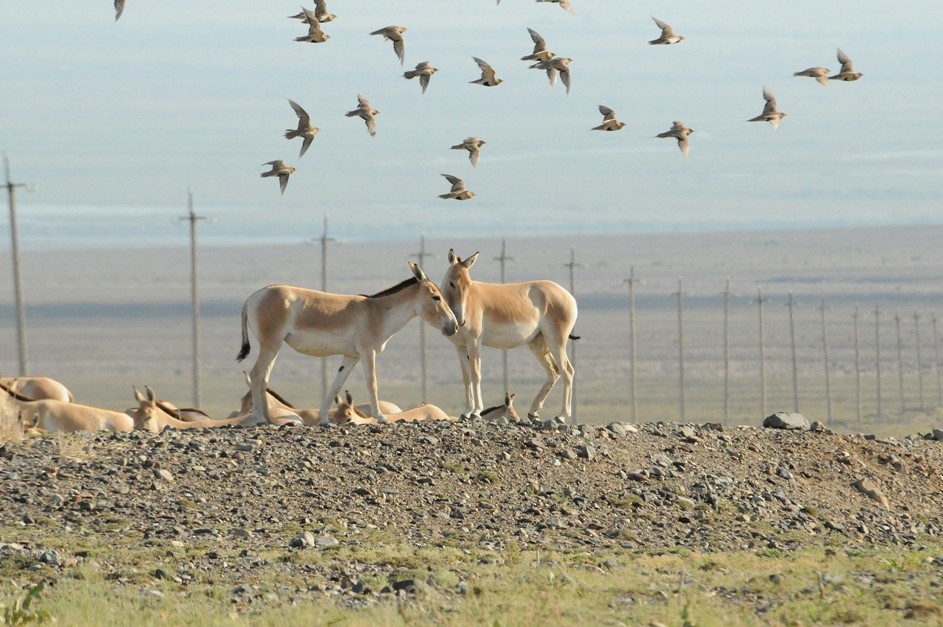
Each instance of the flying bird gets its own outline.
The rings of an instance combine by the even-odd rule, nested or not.
[[[540,34],[528,27],[527,29],[534,43],[533,53],[522,57],[521,60],[528,61],[535,61],[539,62],[543,61],[547,61],[554,57],[554,53],[548,50],[546,42]]]
[[[536,0],[537,3],[556,3],[560,5],[560,7],[573,14],[572,4],[570,0]]]
[[[657,135],[658,138],[675,138],[683,157],[687,157],[689,150],[689,135],[694,132],[694,129],[688,128],[683,121],[673,121],[672,127],[667,131]]]
[[[828,74],[830,71],[828,68],[816,66],[817,67],[811,67],[804,70],[793,73],[793,76],[802,76],[815,78],[818,82],[824,86],[828,87]]]
[[[477,57],[472,57],[475,61],[481,70],[481,78],[469,82],[473,84],[478,84],[489,87],[495,86],[503,82],[504,79],[496,78],[494,69],[488,63]]]
[[[297,170],[296,168],[286,165],[283,160],[275,160],[262,164],[271,166],[271,170],[261,173],[261,177],[271,177],[278,176],[281,193],[283,194],[287,186],[290,175]]]
[[[404,42],[402,34],[407,31],[406,27],[392,25],[377,30],[370,33],[372,35],[382,35],[385,40],[392,41],[394,50],[400,61],[402,66],[404,62],[405,52]]]
[[[603,115],[603,123],[600,125],[592,128],[591,130],[608,131],[616,131],[620,130],[625,126],[625,122],[619,121],[616,117],[616,113],[610,108],[604,105],[598,105],[599,112]]]
[[[463,180],[450,174],[441,174],[441,176],[445,177],[452,185],[450,192],[445,194],[440,194],[439,197],[445,199],[466,200],[476,196],[475,192],[471,191],[466,188]]]
[[[858,80],[864,74],[855,70],[852,61],[841,49],[837,49],[837,58],[841,65],[839,73],[835,75],[828,77],[829,79],[849,82]]]
[[[364,120],[368,131],[371,136],[375,136],[376,132],[376,123],[375,116],[380,112],[373,108],[368,100],[362,96],[358,94],[358,107],[355,109],[346,113],[346,117],[353,117],[358,116]]]
[[[414,70],[404,72],[404,77],[407,79],[411,79],[418,76],[421,87],[421,93],[424,94],[429,84],[432,75],[439,70],[431,65],[427,60],[416,65]]]
[[[674,33],[672,27],[666,23],[652,16],[653,20],[658,27],[662,29],[661,37],[647,42],[652,45],[664,45],[677,44],[685,38]]]
[[[335,19],[336,15],[328,11],[326,3],[326,0],[315,0],[315,9],[314,14],[319,23],[325,23]],[[308,21],[308,18],[304,10],[303,10],[297,14],[289,17],[291,18],[304,21]]]
[[[561,80],[566,87],[567,94],[570,90],[570,74],[569,65],[573,59],[566,57],[554,57],[546,61],[539,61],[529,67],[532,69],[542,69],[546,71],[551,86],[555,86],[558,73]]]
[[[770,123],[774,129],[778,129],[781,121],[787,114],[777,110],[777,104],[776,99],[770,90],[766,86],[763,89],[763,96],[766,102],[762,113],[755,117],[746,121],[755,122],[765,121]]]
[[[316,136],[320,129],[312,125],[309,115],[300,105],[289,98],[290,105],[298,117],[298,122],[297,129],[286,129],[285,138],[290,140],[296,137],[303,137],[303,142],[299,154],[299,158],[304,155]]]
[[[307,9],[302,7],[303,14],[305,15],[309,28],[307,35],[295,38],[295,41],[301,42],[318,43],[322,43],[330,39],[330,35],[325,34],[320,26],[320,23],[315,14]]]
[[[124,10],[125,6],[125,0],[114,0],[115,18],[116,22],[121,16]]]
[[[466,138],[459,144],[451,146],[451,149],[458,150],[467,150],[469,159],[473,167],[477,167],[480,156],[480,148],[486,144],[485,141],[473,136],[471,136]]]

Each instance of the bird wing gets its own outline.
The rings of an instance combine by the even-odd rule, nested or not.
[[[852,60],[839,48],[837,51],[837,58],[841,64],[841,72],[849,72],[853,71],[853,67]]]
[[[662,29],[662,37],[668,37],[674,34],[671,26],[664,22],[654,17],[651,17],[657,26]]]
[[[453,175],[442,173],[441,176],[445,177],[452,185],[452,190],[461,189],[464,185],[463,180]]]
[[[400,37],[395,39],[393,43],[394,50],[402,64],[404,63],[405,55],[405,51],[404,40]]]
[[[431,74],[427,73],[423,73],[419,75],[419,80],[421,87],[421,93],[425,93],[427,89],[430,82]]]
[[[313,142],[314,137],[313,135],[309,135],[304,138],[302,146],[299,154],[299,158],[303,156]]]
[[[358,94],[358,105],[360,109],[364,109],[368,110],[372,109],[370,102],[363,96]]]
[[[534,48],[534,53],[542,52],[547,50],[547,45],[545,41],[541,35],[532,29],[528,27],[527,29],[535,45]]]
[[[327,5],[325,0],[315,0],[316,14],[324,15],[328,13]]]
[[[297,103],[289,98],[290,107],[291,106],[299,119],[299,126],[306,126],[310,124],[310,118],[307,112]]]
[[[125,5],[125,0],[114,0],[114,8],[116,13],[115,18],[116,22],[120,18],[123,12]]]
[[[571,85],[570,79],[571,75],[569,69],[559,71],[559,75],[562,83],[566,86],[566,92],[569,93],[570,89],[570,83]]]
[[[491,82],[495,79],[495,70],[488,63],[477,57],[473,57],[473,58],[481,70],[482,74],[482,78],[484,78]]]
[[[371,110],[367,109],[366,111],[362,111],[361,114],[365,121],[366,126],[370,135],[375,137],[376,131],[376,120]]]
[[[688,155],[689,149],[689,141],[687,137],[682,138],[678,138],[678,146],[680,151],[685,159]]]
[[[264,163],[263,165],[268,165],[272,166],[272,170],[277,170],[285,168],[287,166],[283,160],[274,160],[269,162]]]
[[[771,113],[775,113],[777,110],[777,105],[776,98],[768,88],[764,87],[763,92],[763,96],[766,102],[762,115],[767,115]]]
[[[610,108],[604,105],[597,105],[600,112],[604,117],[604,121],[608,120],[612,120],[616,119],[616,115],[614,111]]]
[[[287,186],[290,174],[289,172],[283,172],[279,174],[280,192],[283,194]]]

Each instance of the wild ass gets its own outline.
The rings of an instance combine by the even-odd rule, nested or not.
[[[0,384],[8,388],[15,380],[17,384],[17,391],[24,396],[28,397],[32,400],[50,399],[65,402],[74,402],[75,398],[71,391],[63,384],[51,378],[45,377],[35,377],[26,376],[17,378],[9,377],[0,377]]]
[[[527,344],[547,374],[547,380],[535,398],[529,412],[529,417],[536,418],[557,379],[562,375],[564,379],[563,401],[561,415],[566,418],[571,417],[571,399],[574,369],[567,356],[567,340],[579,338],[571,335],[577,316],[577,304],[575,298],[557,283],[545,280],[500,284],[473,281],[468,272],[478,258],[478,251],[463,261],[450,249],[448,256],[450,265],[440,286],[441,291],[459,321],[460,331],[450,338],[456,346],[461,365],[466,395],[466,406],[463,416],[480,416],[483,409],[481,386],[481,346],[508,349]]]
[[[489,420],[497,420],[503,417],[509,421],[520,422],[520,417],[513,406],[513,401],[515,394],[506,393],[505,398],[503,403],[483,410],[480,415],[482,419]]]
[[[137,388],[133,387],[134,396],[140,405],[130,414],[135,430],[146,430],[157,434],[167,427],[178,429],[197,429],[216,428],[230,426],[252,426],[265,423],[251,414],[237,416],[222,420],[210,419],[185,421],[177,419],[162,406],[161,401],[157,401],[153,390],[145,385],[146,395],[141,393]],[[302,421],[300,417],[288,410],[280,409],[273,409],[271,413],[271,421],[277,424],[284,424],[290,422],[301,425]]]
[[[394,413],[387,414],[386,417],[389,422],[415,422],[429,420],[453,421],[457,419],[450,416],[443,410],[437,406],[429,403],[422,403],[421,405]],[[337,408],[330,420],[336,424],[376,424],[377,420],[358,409],[359,405],[354,405],[351,393],[345,390],[346,401],[342,401],[339,395],[335,400]]]
[[[106,409],[53,399],[34,400],[17,392],[17,383],[15,379],[11,385],[0,385],[0,388],[15,400],[20,425],[30,425],[34,428],[49,432],[103,431],[101,430],[127,432],[133,430],[133,421],[127,414]]]
[[[376,355],[383,350],[388,340],[416,315],[430,325],[439,327],[444,335],[453,336],[459,325],[438,288],[415,263],[408,262],[413,276],[397,285],[370,296],[334,294],[284,285],[269,286],[254,293],[247,300],[242,311],[242,346],[236,360],[242,361],[250,352],[248,329],[252,330],[259,343],[259,357],[250,372],[253,414],[269,421],[268,405],[265,401],[265,394],[272,368],[283,342],[299,352],[311,356],[343,355],[342,363],[332,385],[323,399],[319,412],[321,426],[328,423],[330,405],[355,365],[362,360],[364,375],[371,405],[371,415],[381,422],[387,421],[379,406],[376,372]]]

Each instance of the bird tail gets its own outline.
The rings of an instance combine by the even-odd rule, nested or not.
[[[412,70],[404,72],[404,77],[408,79],[411,79],[416,77],[418,73],[418,72]]]
[[[353,117],[359,115],[359,109],[351,111],[350,111],[346,113],[346,117]]]
[[[444,194],[440,194],[438,197],[442,199],[450,199],[452,198],[452,194],[451,193],[448,193]]]
[[[287,129],[285,133],[285,138],[288,139],[292,139],[296,137],[300,136],[300,134],[297,130],[291,129]]]

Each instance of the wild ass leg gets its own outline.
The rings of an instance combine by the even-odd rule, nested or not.
[[[252,415],[258,420],[271,423],[266,393],[270,375],[279,352],[281,340],[278,345],[272,347],[260,346],[259,355],[253,367],[249,373],[250,386],[252,402]]]
[[[529,411],[528,416],[533,419],[537,418],[545,400],[554,386],[556,381],[560,375],[557,365],[547,348],[546,344],[542,335],[538,335],[535,339],[530,342],[528,346],[539,362],[544,368],[547,374],[547,380],[535,398]]]
[[[474,409],[470,372],[470,358],[467,349],[463,346],[456,347],[461,369],[465,392],[465,409],[460,417],[466,418],[470,417]]]
[[[484,408],[481,389],[481,349],[480,339],[468,347],[468,358],[470,373],[471,387],[471,391],[473,406],[471,417],[479,417]]]
[[[552,347],[548,349],[555,363],[561,366],[558,371],[563,377],[563,399],[562,403],[561,416],[567,419],[571,417],[571,400],[573,383],[575,375],[575,370],[568,357],[566,350],[566,346],[564,342],[555,342]]]
[[[379,408],[378,389],[376,374],[376,350],[369,350],[362,354],[362,366],[370,402],[372,416],[382,423],[388,423],[386,416],[380,412]]]
[[[358,363],[359,359],[355,357],[344,356],[335,379],[322,402],[320,409],[320,415],[319,424],[322,426],[329,424],[329,412],[332,404],[353,368]]]

